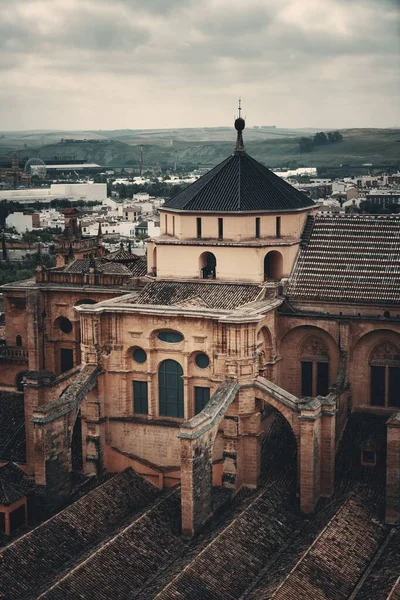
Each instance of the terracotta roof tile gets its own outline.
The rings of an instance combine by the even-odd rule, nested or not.
[[[252,284],[235,284],[211,282],[200,283],[169,281],[155,281],[146,286],[146,287],[135,300],[135,304],[166,305],[178,305],[192,299],[198,299],[202,301],[203,305],[212,309],[233,310],[240,306],[255,301],[261,291],[260,286]]]
[[[0,598],[5,599],[37,598],[39,590],[54,579],[56,575],[90,548],[111,533],[119,524],[136,510],[144,506],[157,495],[157,490],[131,470],[127,469],[93,490],[53,517],[0,551]]]
[[[28,494],[34,488],[34,483],[32,479],[27,476],[23,470],[18,467],[15,463],[9,462],[0,467],[0,504],[9,505]]]
[[[270,598],[276,600],[347,600],[377,550],[384,540],[387,532],[377,520],[375,514],[365,504],[365,500],[353,496],[347,500],[334,517],[317,538],[287,577]]]
[[[289,299],[298,300],[312,300],[387,303],[400,303],[400,215],[373,216],[365,215],[349,216],[317,215],[308,242],[301,250],[297,264],[289,283],[287,294]]]

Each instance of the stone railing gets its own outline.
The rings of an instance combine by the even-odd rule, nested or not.
[[[28,351],[26,348],[15,346],[0,346],[0,360],[4,359],[5,360],[9,360],[19,362],[28,362]]]

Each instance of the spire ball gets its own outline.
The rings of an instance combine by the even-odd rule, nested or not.
[[[238,132],[242,132],[244,130],[245,126],[245,122],[243,118],[239,117],[235,120],[234,126],[235,128]]]

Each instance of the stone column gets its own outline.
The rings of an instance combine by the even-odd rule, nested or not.
[[[300,422],[300,508],[305,513],[312,513],[320,497],[320,439],[321,435],[320,404],[316,399],[310,402],[301,411]]]
[[[386,514],[385,519],[387,524],[397,524],[400,519],[400,411],[393,414],[387,422],[387,466],[386,499]]]
[[[181,438],[181,487],[182,509],[182,534],[186,537],[191,537],[197,533],[212,516],[213,502],[212,475],[212,451],[213,437],[210,433],[197,439],[189,439]]]
[[[29,371],[24,378],[24,401],[25,423],[26,454],[28,471],[30,474],[34,474],[37,467],[36,446],[35,441],[34,426],[31,420],[34,410],[46,402],[46,389],[50,387],[55,378],[53,374],[45,371]]]

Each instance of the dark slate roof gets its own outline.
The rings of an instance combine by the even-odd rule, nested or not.
[[[233,310],[240,306],[255,301],[261,291],[260,286],[249,284],[235,284],[211,282],[198,283],[170,281],[154,281],[149,284],[139,295],[134,301],[135,304],[166,305],[170,305],[187,303],[187,307],[191,305],[212,309]]]
[[[23,393],[15,393],[2,391],[0,394],[0,461],[26,462],[25,433],[24,398]]]
[[[400,216],[395,215],[376,216],[360,215],[337,216],[333,215],[317,215],[307,245],[301,250],[297,264],[289,283],[287,294],[289,299],[361,302],[371,302],[383,304],[400,303]]]
[[[292,186],[244,152],[236,152],[203,176],[165,203],[162,208],[201,212],[258,212],[293,211],[313,206],[314,202]]]
[[[9,462],[0,468],[0,504],[9,505],[24,497],[26,495],[34,489],[34,481],[26,475],[23,470],[18,467],[15,463]]]

